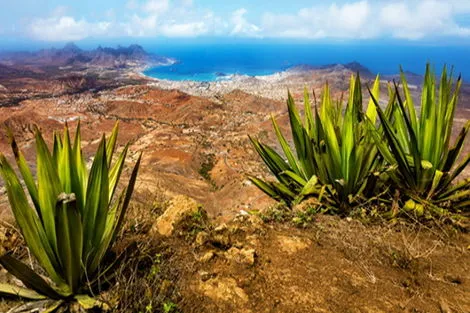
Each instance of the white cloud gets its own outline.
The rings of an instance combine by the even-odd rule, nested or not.
[[[60,17],[52,17],[44,19],[37,19],[30,25],[30,31],[32,36],[37,39],[47,41],[74,41],[83,39],[88,37],[104,35],[108,34],[111,26],[109,22],[104,22],[90,23],[83,19],[77,20],[70,16],[62,16]]]
[[[233,25],[233,28],[231,32],[232,35],[252,37],[259,37],[261,30],[258,26],[249,22],[245,17],[247,10],[243,8],[240,8],[232,13],[231,21]]]
[[[262,16],[262,27],[268,36],[311,38],[324,38],[328,37],[341,38],[368,38],[374,36],[375,30],[369,26],[371,19],[371,8],[368,1],[359,1],[340,5],[334,3],[329,6],[320,5],[301,9],[295,14],[279,14],[267,13]]]
[[[282,14],[264,13],[261,25],[265,35],[272,37],[325,38],[348,38],[359,39],[383,37],[389,37],[413,40],[434,36],[470,36],[470,28],[458,25],[455,21],[455,15],[470,13],[470,1],[456,0],[440,1],[436,0],[384,1],[376,2],[368,0],[358,0],[340,4],[334,3],[329,6],[322,4],[300,10],[294,14]]]
[[[466,0],[393,0],[389,1],[355,0],[338,1],[328,4],[321,2],[314,6],[302,8],[294,12],[275,13],[267,11],[258,16],[248,15],[248,11],[244,8],[218,15],[208,9],[203,8],[192,0],[127,0],[124,13],[117,8],[103,12],[101,20],[91,20],[91,17],[75,17],[67,7],[59,6],[47,17],[33,19],[29,26],[29,34],[36,39],[56,41],[78,40],[92,36],[134,36],[151,37],[156,36],[179,37],[192,37],[206,35],[220,36],[305,38],[316,39],[327,38],[350,39],[385,38],[398,38],[408,40],[416,40],[441,36],[462,37],[470,37],[470,26],[459,24],[457,16],[470,14],[470,1]]]
[[[403,2],[394,2],[386,5],[380,9],[379,19],[384,29],[384,33],[390,33],[394,38],[413,39],[420,39],[427,36],[438,35],[465,36],[470,33],[470,28],[460,27],[454,20],[454,14],[459,14],[470,10],[470,6],[464,6],[455,2],[451,2],[431,0],[407,3]]]
[[[162,25],[161,32],[164,36],[171,37],[194,37],[205,34],[209,31],[208,30],[207,25],[203,22],[195,22],[191,23],[171,23]]]
[[[144,3],[142,7],[145,12],[151,14],[156,14],[158,15],[166,12],[169,8],[170,4],[169,5],[169,0],[149,0],[145,3]]]

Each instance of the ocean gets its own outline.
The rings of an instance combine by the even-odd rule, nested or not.
[[[351,44],[278,43],[204,43],[159,44],[158,46],[147,45],[146,49],[159,55],[175,58],[179,62],[170,66],[161,66],[148,69],[143,73],[154,78],[173,80],[213,81],[228,78],[234,74],[248,75],[252,76],[267,75],[282,71],[294,66],[303,64],[317,66],[339,63],[343,64],[355,61],[366,67],[374,73],[386,75],[398,73],[400,64],[406,70],[418,74],[423,74],[427,61],[433,65],[438,75],[443,65],[454,66],[454,73],[459,74],[470,80],[470,46],[434,46],[430,45],[364,44],[359,45]]]

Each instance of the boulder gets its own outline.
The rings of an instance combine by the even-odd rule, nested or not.
[[[190,214],[194,213],[198,211],[200,206],[195,200],[186,196],[180,195],[173,198],[170,202],[168,207],[165,211],[157,220],[153,225],[151,229],[151,234],[159,234],[165,236],[169,236],[173,233],[175,225],[179,222],[186,216]]]

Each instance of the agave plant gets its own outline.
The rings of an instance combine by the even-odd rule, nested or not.
[[[0,155],[0,173],[3,178],[11,207],[18,226],[31,253],[37,260],[43,271],[38,272],[9,254],[0,256],[0,264],[23,283],[25,287],[6,284],[0,284],[0,294],[20,297],[33,300],[50,299],[50,311],[76,302],[87,308],[96,304],[96,299],[91,297],[100,283],[112,277],[111,265],[103,262],[111,248],[121,227],[134,187],[140,162],[140,155],[132,171],[127,187],[117,195],[117,187],[128,149],[128,144],[113,163],[113,156],[115,151],[118,128],[116,123],[109,140],[103,135],[90,170],[87,169],[81,147],[80,126],[77,126],[74,142],[70,140],[68,125],[61,136],[55,133],[52,153],[48,148],[39,129],[35,133],[37,163],[36,182],[13,136],[10,132],[11,144],[19,170],[30,196],[31,206],[19,178],[4,155]],[[46,279],[40,273],[48,274]]]
[[[376,146],[369,133],[368,122],[377,120],[377,113],[373,100],[369,101],[366,113],[362,111],[362,95],[359,75],[351,77],[348,101],[344,113],[342,99],[336,101],[331,98],[328,84],[324,89],[321,101],[320,112],[316,107],[313,114],[308,93],[304,93],[304,120],[303,123],[292,96],[289,94],[287,103],[291,129],[296,155],[292,150],[279,128],[276,120],[272,118],[273,126],[280,145],[284,153],[285,158],[278,154],[275,150],[255,139],[251,139],[256,150],[270,170],[279,182],[269,182],[250,176],[251,181],[267,194],[278,200],[282,200],[289,204],[294,204],[307,196],[318,195],[321,190],[317,184],[325,186],[331,200],[342,210],[347,210],[359,201],[363,193],[372,190],[376,177],[374,173],[380,163]],[[374,84],[372,93],[378,98],[380,82],[378,76]],[[367,123],[364,116],[367,116]]]
[[[414,206],[413,201],[423,202],[420,204],[440,205],[446,202],[452,203],[455,208],[469,207],[470,203],[470,180],[465,180],[455,185],[451,184],[470,162],[470,153],[460,161],[460,156],[470,125],[468,120],[457,137],[454,144],[450,146],[455,111],[458,101],[458,96],[462,81],[460,77],[454,82],[451,72],[449,76],[444,66],[439,85],[429,64],[427,63],[421,97],[421,111],[418,117],[415,106],[404,74],[401,70],[401,81],[404,98],[400,95],[399,87],[395,84],[396,100],[391,115],[383,112],[373,94],[372,97],[375,104],[382,124],[380,131],[374,132],[374,137],[381,154],[390,166],[388,173],[396,184],[411,200],[407,205]]]

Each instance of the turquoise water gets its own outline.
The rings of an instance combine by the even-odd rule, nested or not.
[[[357,61],[368,68],[374,73],[387,74],[397,74],[400,65],[407,71],[422,74],[428,61],[434,65],[437,73],[444,64],[455,66],[455,73],[461,73],[464,78],[470,79],[470,47],[463,46],[457,47],[389,45],[345,45],[288,44],[277,43],[261,44],[252,43],[248,44],[213,44],[205,43],[203,44],[191,44],[163,45],[147,48],[151,52],[174,58],[179,62],[173,65],[150,68],[143,73],[154,78],[174,80],[213,81],[221,79],[227,79],[234,74],[251,75],[249,76],[266,75],[285,70],[295,65],[306,64],[316,66]]]

